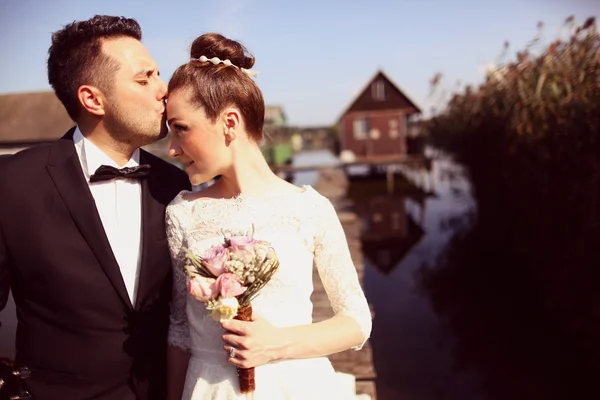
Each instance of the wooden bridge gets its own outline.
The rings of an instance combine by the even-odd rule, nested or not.
[[[427,158],[419,155],[394,155],[388,156],[378,155],[380,156],[358,157],[354,160],[350,162],[340,162],[339,164],[329,165],[314,165],[296,166],[288,164],[276,165],[271,166],[272,170],[277,173],[297,172],[306,171],[316,171],[324,169],[339,168],[346,170],[357,166],[380,167],[384,167],[398,165],[402,165],[417,168],[429,168],[429,162]]]
[[[338,215],[344,229],[353,261],[362,285],[364,272],[363,255],[361,244],[361,223],[357,215],[351,212],[339,210],[338,201],[345,193],[346,188],[340,173],[336,174],[327,174],[331,179],[324,178],[323,173],[314,188],[320,193],[331,200],[334,205],[338,208]],[[328,356],[336,371],[353,375],[356,380],[356,393],[369,395],[372,400],[376,400],[376,394],[375,383],[376,373],[373,363],[370,341],[367,341],[362,349],[358,351],[352,349]],[[329,300],[315,267],[313,274],[314,291],[311,299],[313,303],[313,321],[318,322],[333,316]]]
[[[350,162],[340,162],[336,164],[320,165],[293,165],[289,164],[279,165],[272,165],[271,169],[280,176],[288,178],[295,172],[314,171],[321,172],[325,170],[338,169],[344,171],[347,177],[360,176],[352,172],[353,169],[360,169],[366,175],[359,175],[371,177],[378,176],[385,176],[388,192],[392,193],[394,190],[395,182],[394,175],[398,173],[402,175],[413,184],[426,192],[432,191],[432,180],[430,175],[431,167],[431,160],[421,155],[389,155],[391,156],[377,155],[379,156],[358,157]]]

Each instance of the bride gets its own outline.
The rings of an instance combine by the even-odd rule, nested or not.
[[[169,399],[241,399],[236,368],[256,367],[256,389],[253,397],[258,400],[285,399],[340,399],[341,388],[327,356],[351,348],[360,349],[369,336],[371,329],[371,314],[356,273],[341,224],[331,203],[310,186],[297,187],[276,176],[267,165],[258,144],[263,139],[264,99],[252,78],[254,59],[241,44],[215,33],[199,36],[192,44],[190,61],[177,69],[169,83],[167,115],[172,135],[170,153],[182,162],[193,186],[220,176],[214,184],[198,192],[183,191],[168,205],[166,220],[174,271],[174,288],[168,346]],[[182,247],[199,254],[222,239],[222,230],[246,231],[254,225],[255,237],[271,242],[280,260],[278,272],[252,302],[254,312],[252,322],[233,320],[220,323],[210,318],[204,303],[189,295]],[[335,314],[331,319],[312,324],[312,265],[317,268]]]

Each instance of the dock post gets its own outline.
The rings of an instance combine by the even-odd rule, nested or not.
[[[394,179],[393,170],[389,164],[386,168],[386,176],[387,186],[387,190],[390,194],[394,192]]]

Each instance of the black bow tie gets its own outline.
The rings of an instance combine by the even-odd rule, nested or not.
[[[119,169],[114,167],[105,165],[101,165],[90,178],[90,182],[95,182],[109,180],[116,178],[139,179],[144,178],[148,176],[150,171],[150,164],[144,164],[134,167],[127,167]]]

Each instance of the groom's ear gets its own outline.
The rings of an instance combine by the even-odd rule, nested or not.
[[[101,91],[97,87],[87,85],[83,85],[79,87],[77,95],[80,103],[83,109],[91,114],[99,116],[105,116],[104,101],[104,97]]]

